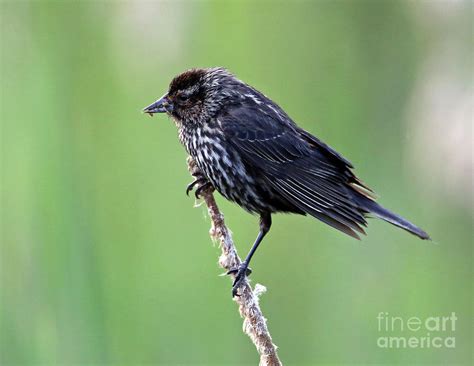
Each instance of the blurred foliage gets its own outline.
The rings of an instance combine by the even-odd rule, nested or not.
[[[219,276],[218,248],[210,243],[205,207],[193,208],[193,200],[183,193],[190,178],[185,167],[185,151],[177,142],[175,126],[163,116],[147,118],[139,110],[165,92],[171,77],[189,67],[223,65],[276,101],[302,126],[323,139],[352,161],[362,179],[384,196],[380,202],[425,228],[436,241],[427,243],[379,221],[372,221],[367,236],[359,243],[310,218],[275,215],[273,229],[253,261],[253,281],[265,284],[269,290],[261,303],[282,360],[291,365],[358,364],[468,364],[472,359],[472,208],[450,198],[442,185],[426,193],[424,184],[432,179],[417,172],[411,163],[419,157],[405,155],[412,138],[406,112],[420,67],[439,33],[422,26],[419,15],[436,2],[367,1],[223,2],[1,1],[1,256],[0,359],[1,365],[133,365],[152,364],[249,365],[257,363],[254,347],[243,333],[235,304],[230,300],[230,281]],[[378,313],[425,317],[454,313],[459,317],[455,349],[381,349],[376,346]],[[256,218],[218,198],[242,256],[249,249],[258,229]],[[450,23],[464,35],[472,24],[472,3],[466,1]],[[465,50],[472,46],[470,37],[458,37]],[[439,167],[449,164],[448,160],[432,162]]]

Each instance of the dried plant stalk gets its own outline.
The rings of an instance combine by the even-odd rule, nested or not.
[[[239,313],[244,320],[243,325],[243,330],[250,338],[255,345],[260,356],[260,366],[278,366],[282,364],[277,355],[277,348],[273,343],[270,333],[267,326],[266,319],[263,315],[259,305],[259,296],[267,290],[264,286],[257,284],[253,290],[246,279],[240,290],[240,296],[233,297],[235,301],[239,306]],[[212,224],[210,231],[211,238],[218,242],[222,251],[219,261],[220,266],[227,271],[238,267],[241,262],[234,245],[230,231],[225,224],[223,215],[220,211],[215,200],[212,189],[204,189],[201,194],[207,207]],[[188,158],[188,167],[192,175],[195,171],[195,166],[192,160]]]

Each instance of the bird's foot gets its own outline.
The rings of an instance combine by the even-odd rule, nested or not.
[[[234,275],[234,281],[232,287],[232,297],[239,296],[240,296],[238,293],[238,289],[241,287],[244,282],[245,278],[251,274],[252,270],[248,268],[248,264],[244,262],[243,262],[238,266],[240,267],[230,269],[226,274],[229,275]]]
[[[196,185],[195,196],[198,200],[203,190],[207,188],[212,187],[212,185],[206,178],[202,177],[197,177],[194,181],[189,184],[188,185],[186,189],[186,193],[189,197],[189,192],[191,192],[194,188]]]

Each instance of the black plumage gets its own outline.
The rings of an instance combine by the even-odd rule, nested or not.
[[[143,110],[148,113],[166,112],[172,117],[178,127],[179,137],[197,166],[196,180],[187,188],[191,189],[197,184],[199,190],[206,186],[211,185],[226,198],[235,202],[248,211],[260,215],[260,232],[252,249],[240,268],[236,270],[236,278],[233,288],[234,295],[247,270],[250,260],[258,245],[271,227],[271,213],[282,212],[308,214],[357,239],[367,224],[366,217],[371,214],[406,230],[423,239],[429,239],[428,234],[411,223],[376,203],[373,192],[353,174],[353,165],[333,149],[308,132],[297,126],[280,107],[260,92],[239,80],[223,68],[189,70],[173,79],[167,94]]]

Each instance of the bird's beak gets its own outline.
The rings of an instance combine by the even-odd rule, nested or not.
[[[148,106],[143,109],[143,113],[147,113],[151,116],[156,113],[164,113],[166,112],[171,113],[173,110],[173,105],[169,99],[167,94],[164,95],[164,96],[159,99],[155,102]]]

